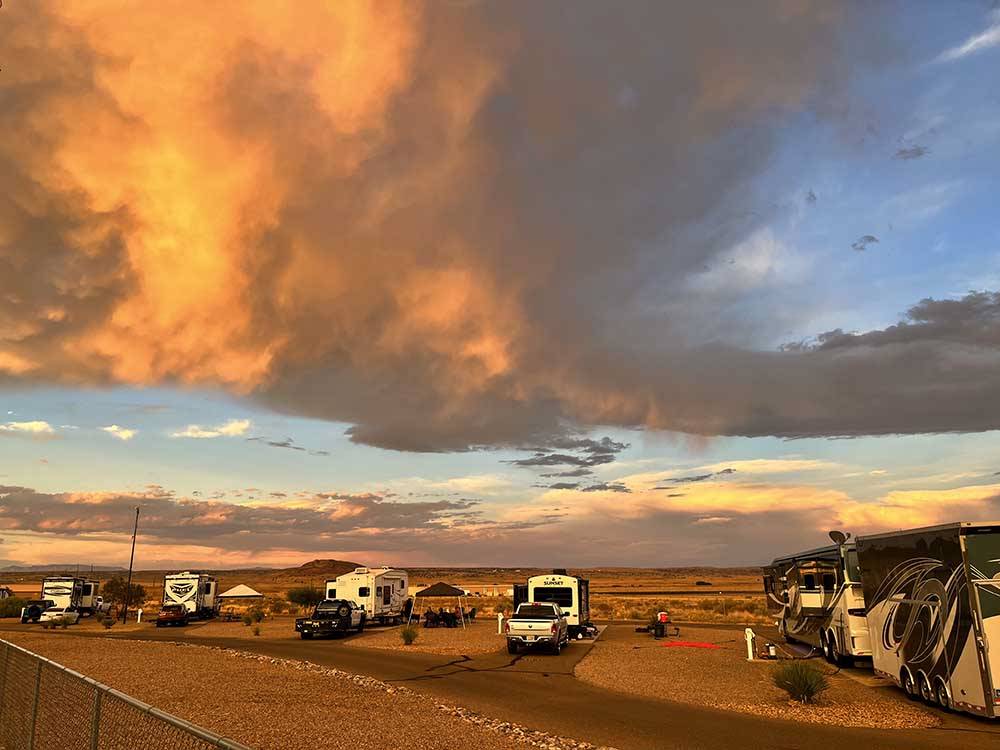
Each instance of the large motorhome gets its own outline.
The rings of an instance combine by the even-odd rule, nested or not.
[[[587,635],[590,624],[589,595],[589,580],[568,575],[566,569],[554,569],[552,573],[529,577],[526,584],[516,585],[514,589],[514,605],[515,611],[519,604],[527,602],[550,603],[557,604],[566,615],[570,638],[580,639]]]
[[[865,604],[856,545],[844,542],[775,559],[764,571],[764,587],[769,610],[776,616],[778,630],[787,640],[805,643],[821,650],[828,661],[840,664],[849,663],[859,657],[871,657],[871,649],[868,625],[865,619]]]
[[[404,615],[408,598],[408,575],[406,571],[383,567],[376,568],[358,567],[353,572],[344,574],[333,580],[326,581],[325,599],[346,599],[364,607],[367,622],[399,622]]]
[[[192,616],[205,619],[217,616],[221,602],[218,598],[218,584],[216,578],[206,574],[186,572],[164,576],[164,588],[162,601],[164,605],[183,605]]]
[[[1000,716],[1000,523],[960,523],[860,537],[857,544],[876,672],[900,685],[909,696],[945,707],[993,718]]]

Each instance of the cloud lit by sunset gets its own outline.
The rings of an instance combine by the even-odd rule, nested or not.
[[[864,532],[1000,515],[996,430],[1000,421],[1000,239],[995,210],[1000,104],[977,87],[997,66],[996,17],[969,5],[947,19],[916,13],[905,19],[819,1],[736,4],[722,15],[707,4],[636,3],[619,15],[600,3],[342,2],[137,3],[71,0],[49,4],[6,3],[0,13],[0,563],[122,562],[135,506],[142,508],[141,565],[288,564],[322,556],[378,562],[636,565],[759,563],[781,547],[818,544],[834,526]]]

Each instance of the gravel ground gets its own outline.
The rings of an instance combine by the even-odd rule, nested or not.
[[[537,747],[553,750],[596,750],[592,744],[540,733],[508,722],[492,719],[370,678],[302,662],[266,657],[246,652],[195,645],[124,640],[85,640],[28,634],[4,634],[8,640],[171,713],[260,750],[311,750],[318,745],[377,750],[431,749],[470,746],[485,750]],[[383,724],[391,728],[387,733],[372,729]],[[392,718],[384,722],[374,720],[380,716]]]
[[[360,636],[344,641],[347,646],[392,650],[400,650],[449,655],[470,655],[494,652],[505,648],[505,638],[497,632],[497,622],[493,621],[478,621],[470,624],[465,628],[426,628],[420,627],[417,641],[409,646],[403,645],[398,628],[391,628],[367,631]]]
[[[717,643],[718,649],[686,648],[667,648],[643,633],[624,638],[617,634],[611,639],[598,641],[588,655],[575,669],[577,677],[601,687],[622,692],[795,721],[875,728],[921,728],[938,726],[940,721],[937,715],[908,700],[892,686],[873,688],[861,684],[818,659],[812,661],[829,673],[830,687],[816,704],[804,705],[791,700],[770,681],[774,662],[747,662],[744,638],[732,631],[699,628],[682,635],[687,639]]]

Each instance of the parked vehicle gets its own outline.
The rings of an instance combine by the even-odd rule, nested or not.
[[[40,598],[52,600],[56,607],[80,609],[84,603],[84,587],[88,582],[84,578],[64,576],[47,577],[43,580]]]
[[[111,607],[110,603],[105,603],[103,597],[99,595],[100,583],[94,580],[85,580],[78,608],[82,615],[98,615],[108,613]]]
[[[353,630],[359,633],[364,630],[367,618],[364,606],[350,600],[342,599],[327,599],[316,605],[311,616],[296,619],[295,630],[300,633],[301,639],[310,639],[316,636],[339,634]]]
[[[375,568],[359,567],[352,572],[340,576],[334,580],[326,580],[325,595],[327,600],[344,600],[363,605],[366,613],[366,622],[399,623],[407,612],[406,605],[408,598],[408,575],[406,571],[385,567]]]
[[[80,612],[73,608],[54,607],[48,609],[40,615],[40,623],[53,622],[61,624],[78,624],[80,617]]]
[[[217,616],[221,603],[218,597],[218,584],[216,578],[206,574],[185,572],[164,576],[163,606],[172,605],[181,605],[185,607],[190,617],[201,619],[208,619]]]
[[[190,615],[187,608],[182,604],[171,604],[162,606],[157,616],[155,624],[157,628],[167,626],[188,626]]]
[[[1000,525],[963,522],[857,538],[857,547],[872,642],[873,662],[876,673],[895,682],[913,699],[921,699],[930,704],[992,718],[1000,717]]]
[[[789,641],[805,643],[821,650],[828,661],[838,664],[850,664],[855,658],[870,657],[872,653],[856,545],[847,543],[847,535],[842,535],[844,542],[776,559],[764,571],[764,586],[769,610],[776,616],[778,630]]]
[[[26,606],[22,608],[21,617],[21,623],[39,622],[43,613],[51,608],[55,607],[55,602],[49,599],[37,599],[28,601]]]
[[[526,585],[516,585],[513,592],[515,608],[523,602],[550,602],[558,605],[566,617],[570,638],[580,639],[596,635],[597,629],[590,621],[589,596],[589,580],[567,575],[566,569],[555,569],[552,573],[529,578]]]
[[[569,641],[569,630],[566,615],[557,604],[549,602],[531,602],[520,604],[513,615],[506,622],[504,627],[508,652],[515,655],[522,646],[544,645],[557,655]]]
[[[6,587],[0,586],[0,600],[9,598],[13,598],[14,595],[11,589]]]

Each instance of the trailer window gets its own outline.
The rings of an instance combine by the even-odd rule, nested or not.
[[[822,581],[823,589],[827,591],[836,591],[836,576],[831,573],[827,573],[822,575]]]
[[[533,590],[532,601],[554,603],[563,608],[571,607],[573,603],[573,589],[569,587],[540,587]]]
[[[861,583],[861,574],[857,549],[851,549],[847,551],[846,560],[846,569],[845,571],[847,580],[856,583]]]
[[[379,586],[377,587],[376,588],[376,596],[377,598],[381,598],[383,590],[383,586]]]
[[[334,588],[330,588],[332,589],[328,589],[327,596],[328,599],[335,599],[336,597],[336,589]]]
[[[366,597],[370,596],[370,587],[360,587],[358,590],[358,595],[361,597]]]
[[[816,582],[814,574],[804,574],[803,579],[802,588],[807,589],[816,589]]]

